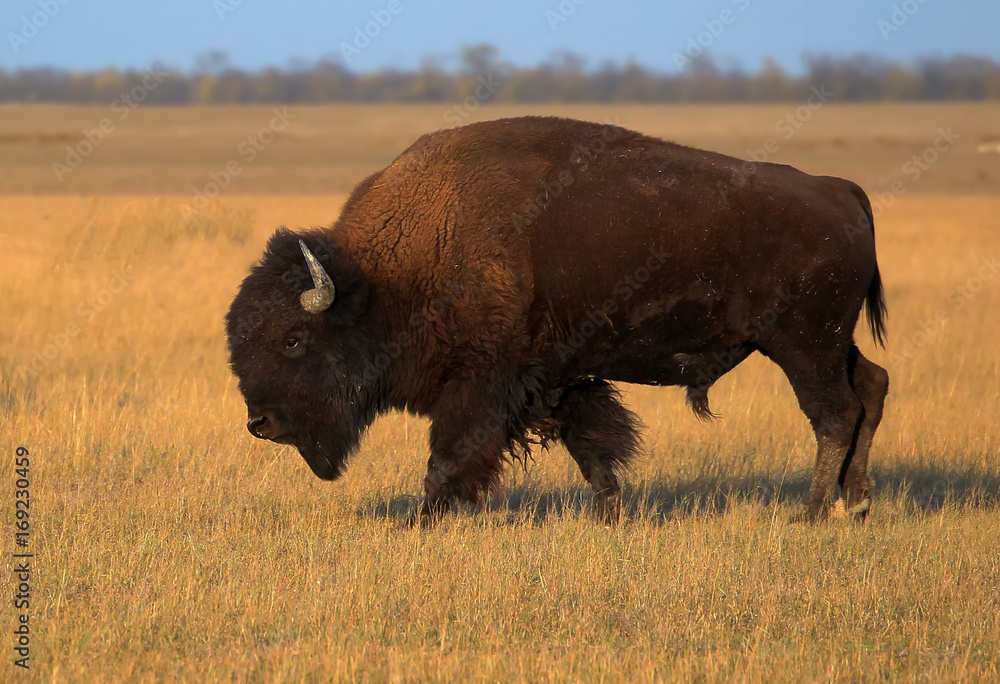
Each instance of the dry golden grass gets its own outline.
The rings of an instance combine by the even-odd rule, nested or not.
[[[377,422],[341,482],[317,481],[294,450],[253,440],[242,427],[246,412],[226,365],[222,318],[241,278],[275,225],[321,225],[335,217],[344,196],[228,197],[191,219],[174,199],[3,196],[0,316],[9,332],[0,339],[0,429],[10,461],[18,443],[32,449],[33,538],[32,669],[44,681],[252,680],[473,681],[642,681],[995,680],[1000,674],[1000,465],[997,338],[1000,277],[985,278],[968,298],[956,294],[988,259],[1000,257],[1000,198],[906,194],[886,209],[877,224],[878,248],[890,306],[890,345],[885,351],[862,347],[893,376],[886,416],[872,454],[878,496],[868,524],[788,525],[789,512],[808,484],[814,448],[811,432],[779,370],[754,358],[717,383],[711,399],[724,420],[705,426],[689,414],[677,389],[628,388],[629,401],[647,425],[647,456],[628,478],[626,523],[610,529],[589,519],[589,493],[565,452],[556,447],[523,470],[510,470],[505,494],[482,515],[454,514],[431,530],[410,529],[426,458],[426,422],[399,414]],[[7,604],[0,644],[10,655],[13,610]],[[33,356],[54,341],[65,344],[50,360]],[[11,572],[4,571],[0,591],[11,597]],[[940,309],[948,323],[931,329]]]
[[[268,144],[255,147],[249,139],[268,126],[275,114],[273,106],[140,107],[120,121],[108,107],[42,105],[26,107],[4,107],[0,123],[0,192],[7,194],[140,194],[190,196],[211,182],[210,172],[222,172],[230,161],[241,165],[226,190],[227,195],[289,195],[347,193],[362,177],[384,166],[421,134],[453,125],[453,105],[429,104],[404,106],[364,105],[287,106],[288,123]],[[902,164],[932,145],[940,127],[959,136],[956,142],[918,182],[920,192],[1000,193],[1000,155],[977,153],[979,144],[1000,140],[1000,103],[839,104],[834,96],[829,103],[813,111],[798,102],[760,105],[700,105],[652,106],[629,104],[599,105],[485,105],[469,112],[465,122],[524,115],[554,115],[617,123],[655,136],[744,158],[773,138],[777,148],[767,158],[791,164],[810,172],[848,177],[871,190],[886,190],[893,179],[903,177]],[[73,170],[56,175],[51,164],[67,162],[66,146],[78,147],[103,118],[111,118],[114,129]]]

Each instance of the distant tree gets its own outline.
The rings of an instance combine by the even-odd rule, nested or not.
[[[462,71],[466,74],[474,76],[486,75],[498,67],[499,49],[489,44],[483,43],[462,47],[460,60]]]
[[[195,63],[196,65],[195,72],[203,74],[217,74],[229,68],[229,61],[228,56],[225,52],[217,50],[212,50],[197,56]]]
[[[632,61],[622,64],[606,61],[589,71],[584,57],[565,51],[555,52],[537,66],[517,68],[502,60],[497,47],[483,43],[463,47],[458,54],[457,68],[447,69],[440,58],[425,59],[415,71],[392,68],[362,74],[350,71],[338,58],[326,58],[312,64],[300,61],[250,72],[233,67],[225,53],[214,50],[199,56],[192,72],[166,67],[169,76],[147,95],[147,102],[165,104],[284,102],[465,102],[472,97],[476,106],[498,100],[514,102],[683,102],[796,101],[808,97],[811,86],[832,89],[838,101],[995,100],[1000,98],[1000,64],[988,59],[965,55],[923,58],[912,64],[895,63],[878,56],[860,54],[846,57],[806,55],[803,76],[791,76],[774,59],[766,59],[757,71],[747,75],[736,64],[722,68],[705,52],[692,59],[681,73],[658,73]],[[0,71],[0,102],[88,102],[109,104],[142,82],[145,72],[110,70],[74,72],[43,68]]]
[[[765,59],[761,70],[749,78],[747,86],[747,95],[749,100],[770,102],[777,101],[785,101],[794,99],[794,83],[776,61],[770,57]]]

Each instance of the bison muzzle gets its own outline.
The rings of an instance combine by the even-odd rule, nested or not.
[[[373,419],[390,410],[408,410],[431,418],[424,513],[440,511],[456,500],[478,502],[498,485],[505,461],[525,457],[532,445],[561,439],[595,492],[595,507],[608,516],[618,510],[620,472],[641,452],[637,418],[623,404],[612,382],[683,386],[697,416],[709,419],[708,390],[717,379],[757,351],[782,368],[815,432],[819,452],[803,515],[812,520],[840,510],[864,516],[870,503],[868,456],[888,388],[888,374],[858,352],[853,333],[863,306],[875,341],[883,342],[885,308],[876,257],[871,205],[862,189],[847,180],[809,175],[785,165],[748,162],[655,139],[616,126],[553,118],[526,117],[485,122],[424,135],[388,166],[357,185],[332,227],[297,232],[279,229],[239,289],[226,319],[230,361],[248,408],[248,430],[256,437],[295,446],[319,478],[336,479]]]

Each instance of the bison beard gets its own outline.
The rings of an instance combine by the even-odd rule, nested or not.
[[[698,417],[712,418],[707,392],[716,379],[759,350],[782,368],[815,432],[818,446],[815,472],[802,516],[812,520],[838,510],[865,516],[871,499],[866,462],[888,387],[886,372],[862,356],[852,336],[863,305],[876,341],[884,338],[884,305],[875,254],[871,207],[862,189],[846,180],[808,175],[783,165],[753,164],[639,135],[626,129],[563,119],[526,117],[481,123],[422,136],[392,164],[359,184],[330,228],[295,233],[279,229],[235,297],[226,320],[231,363],[247,405],[253,435],[295,445],[319,478],[336,479],[373,419],[387,410],[409,410],[432,420],[424,513],[440,511],[456,500],[476,502],[498,486],[505,461],[526,456],[534,445],[561,439],[593,489],[597,511],[606,519],[618,515],[619,477],[641,450],[637,419],[623,404],[611,381],[683,386]]]
[[[348,457],[357,450],[363,430],[360,426],[343,425],[339,430],[321,426],[315,427],[303,425],[300,433],[306,441],[296,441],[292,442],[317,477],[324,480],[334,480],[343,474]],[[352,432],[351,427],[360,428]]]

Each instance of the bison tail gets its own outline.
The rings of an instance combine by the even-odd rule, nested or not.
[[[876,259],[874,274],[870,283],[865,303],[866,319],[873,338],[877,345],[884,348],[886,340],[886,327],[885,322],[887,311],[881,279]],[[850,183],[852,193],[858,201],[866,216],[874,239],[874,219],[872,207],[869,199],[863,189],[855,184]]]
[[[866,299],[866,319],[874,340],[878,346],[885,348],[886,336],[886,328],[885,321],[887,310],[880,274],[876,263],[876,269],[870,284]]]

